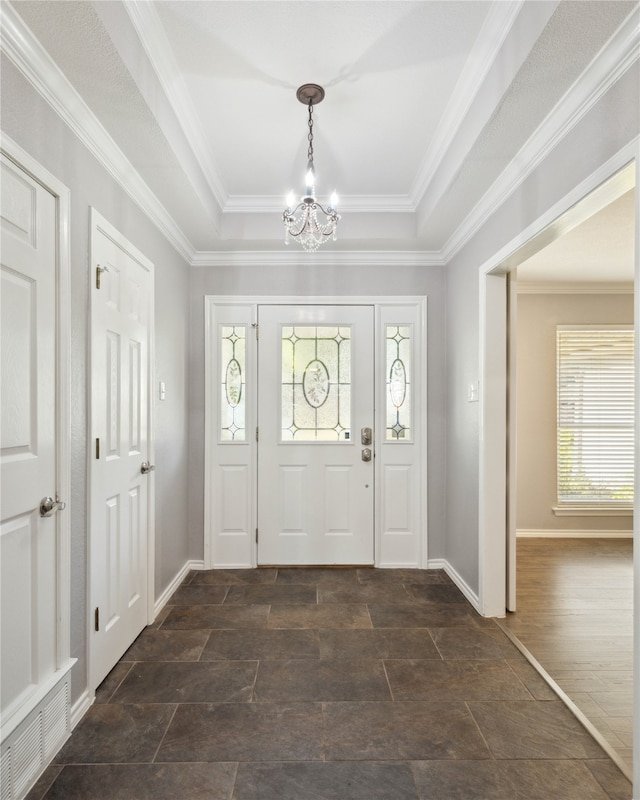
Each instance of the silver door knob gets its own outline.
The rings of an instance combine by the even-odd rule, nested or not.
[[[155,470],[155,465],[151,465],[148,461],[144,461],[141,465],[141,473],[143,474],[147,474]]]
[[[369,427],[363,427],[361,430],[361,444],[366,446],[367,445],[371,445],[373,440],[372,437],[372,429]]]
[[[361,455],[362,461],[368,462],[371,461],[372,456],[372,452],[370,448],[364,448]]]
[[[66,507],[66,503],[59,501],[56,497],[55,501],[52,497],[48,496],[42,499],[40,503],[39,510],[41,517],[51,517],[57,510],[62,510]]]

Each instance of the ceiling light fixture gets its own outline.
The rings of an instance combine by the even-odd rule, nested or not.
[[[296,94],[298,100],[308,106],[308,162],[305,180],[306,190],[297,206],[293,207],[295,199],[292,191],[287,198],[287,206],[283,214],[283,220],[285,228],[285,243],[289,244],[290,238],[297,240],[306,251],[314,252],[328,239],[337,240],[336,228],[341,216],[336,212],[337,194],[333,192],[326,210],[315,198],[315,172],[313,158],[313,106],[321,102],[325,95],[324,89],[316,84],[306,84],[299,87]],[[325,216],[319,218],[319,214]]]

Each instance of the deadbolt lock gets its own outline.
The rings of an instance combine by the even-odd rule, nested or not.
[[[364,448],[361,455],[362,461],[368,462],[371,461],[372,457],[372,452],[370,448]]]

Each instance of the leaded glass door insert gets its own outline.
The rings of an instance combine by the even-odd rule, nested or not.
[[[321,441],[330,442],[349,441],[351,428],[351,326],[282,326],[282,345],[281,353],[282,365],[281,396],[282,441],[313,442]]]
[[[220,331],[220,441],[245,441],[245,416],[246,404],[245,400],[246,348],[246,325],[222,325]]]
[[[385,325],[386,337],[386,439],[392,441],[410,441],[412,436],[411,411],[411,365],[412,328],[408,325]]]

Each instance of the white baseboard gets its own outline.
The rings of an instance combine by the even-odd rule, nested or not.
[[[72,706],[70,712],[70,726],[72,731],[81,720],[94,702],[95,697],[91,697],[88,689],[85,689],[82,695],[75,702]]]
[[[516,534],[517,538],[621,538],[633,538],[633,530],[577,530],[555,529],[517,529]]]
[[[200,570],[204,569],[204,562],[201,560],[191,560],[186,562],[171,582],[165,589],[161,596],[156,601],[154,605],[154,619],[168,602],[172,595],[182,583],[191,570]]]
[[[481,613],[479,598],[476,592],[473,591],[466,582],[446,559],[432,559],[428,561],[428,569],[443,569],[456,585],[478,613]]]

